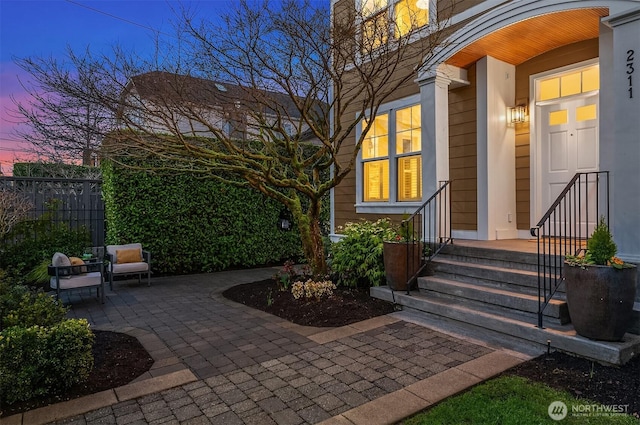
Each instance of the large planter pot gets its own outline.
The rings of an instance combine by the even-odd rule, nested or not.
[[[418,242],[408,244],[403,242],[384,242],[383,253],[383,257],[386,281],[390,289],[400,291],[407,290],[407,280],[411,277],[419,270],[422,259],[422,251],[423,247],[422,243]]]
[[[564,270],[568,308],[571,320],[577,333],[590,339],[609,341],[620,341],[628,328],[632,318],[636,289],[637,271],[635,266],[630,268],[616,269],[612,267],[591,265],[584,268],[577,266],[571,266],[565,263]]]

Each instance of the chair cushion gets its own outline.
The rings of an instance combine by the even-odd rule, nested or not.
[[[65,254],[58,252],[57,252],[53,255],[52,262],[52,266],[56,267],[67,266],[71,266],[72,264],[69,257],[68,258]]]
[[[117,258],[117,255],[116,250],[137,249],[142,250],[142,245],[139,243],[130,243],[132,244],[112,245],[107,245],[106,248],[107,252],[111,257],[115,259]]]
[[[143,261],[141,249],[137,248],[133,248],[129,249],[120,249],[116,250],[116,264],[135,263],[141,262]]]
[[[135,263],[126,263],[122,264],[118,263],[111,265],[113,274],[121,274],[134,273],[145,272],[149,270],[149,265],[145,262],[137,262]]]
[[[85,274],[79,275],[75,275],[63,280],[60,280],[60,289],[71,289],[85,287],[96,286],[100,286],[102,283],[102,277],[100,272],[91,272]],[[50,287],[56,290],[57,284],[55,276],[50,279]]]
[[[85,265],[84,260],[78,257],[69,257],[72,266],[74,266]],[[86,273],[87,271],[86,265],[85,267],[75,268],[73,269],[72,274],[82,273]]]

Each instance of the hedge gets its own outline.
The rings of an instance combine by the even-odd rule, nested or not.
[[[301,256],[301,246],[299,235],[294,225],[293,231],[283,232],[277,228],[277,222],[284,209],[282,205],[252,189],[226,184],[217,180],[197,178],[191,175],[176,173],[172,175],[157,174],[116,166],[106,160],[102,163],[103,183],[103,193],[107,223],[107,244],[114,244],[140,242],[152,255],[152,268],[155,272],[172,274],[210,272],[236,267],[247,267],[263,265]]]

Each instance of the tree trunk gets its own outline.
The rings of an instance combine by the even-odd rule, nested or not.
[[[315,277],[327,274],[327,265],[324,250],[324,246],[321,231],[320,220],[321,200],[310,200],[310,204],[306,214],[303,212],[299,200],[291,210],[299,229],[304,255]]]

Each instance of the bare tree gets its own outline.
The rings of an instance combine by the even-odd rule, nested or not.
[[[241,0],[219,21],[197,21],[187,13],[182,14],[179,59],[169,66],[158,67],[157,63],[134,67],[128,58],[92,60],[89,53],[82,58],[71,56],[75,68],[73,77],[53,63],[29,70],[49,73],[46,84],[55,93],[86,101],[117,116],[119,126],[107,136],[105,154],[123,165],[169,171],[184,171],[252,187],[285,205],[292,214],[300,233],[305,255],[314,272],[326,272],[320,218],[323,198],[352,171],[365,136],[380,105],[389,100],[397,90],[415,77],[415,70],[433,51],[443,34],[439,27],[409,24],[400,29],[390,14],[372,20],[357,10],[353,1],[336,3],[337,10],[331,12],[326,4],[307,0],[287,0],[274,4],[266,0],[259,3]],[[135,78],[145,67],[152,84]],[[355,128],[364,122],[362,135],[353,143]]]
[[[30,200],[18,193],[5,188],[1,188],[0,191],[0,239],[8,234],[15,225],[28,217],[28,213],[32,210],[33,206]]]
[[[35,80],[20,82],[29,96],[27,101],[20,102],[14,98],[12,100],[16,108],[13,112],[13,116],[25,125],[14,131],[17,137],[31,143],[31,151],[39,157],[51,162],[80,162],[84,165],[95,166],[97,156],[104,134],[110,128],[110,113],[98,104],[76,92],[68,92],[56,89],[60,82],[61,74],[48,74],[50,60],[28,58],[16,60],[16,64],[31,75]],[[81,75],[82,79],[95,78],[94,74],[88,73]],[[69,57],[74,61],[81,60],[70,50]],[[71,76],[70,71],[66,70],[67,76]]]

